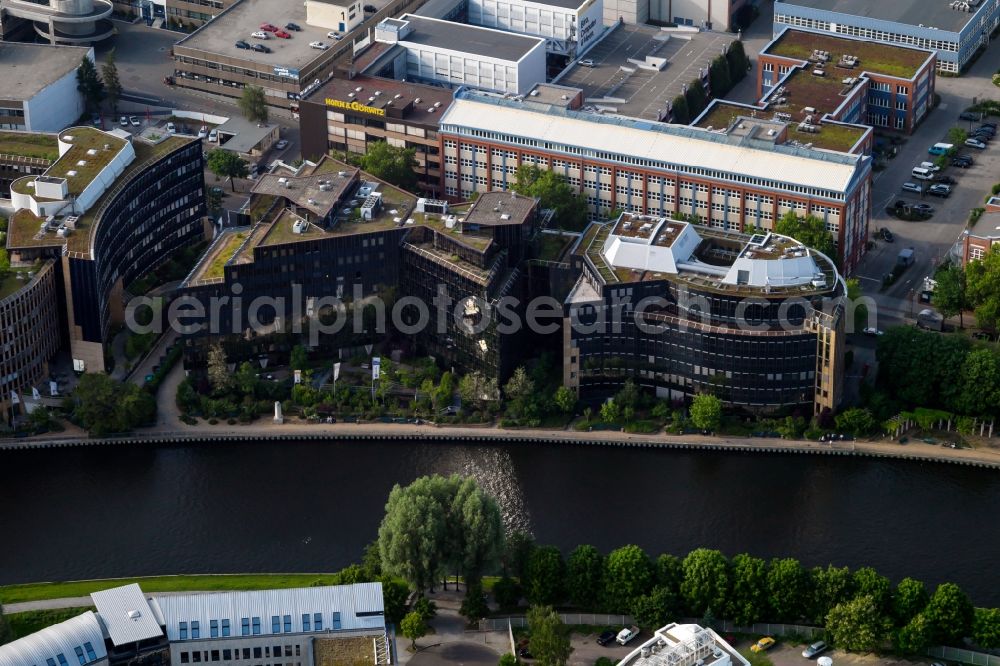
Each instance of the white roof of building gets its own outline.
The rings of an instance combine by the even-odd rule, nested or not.
[[[115,646],[125,645],[163,636],[163,632],[149,602],[137,583],[91,593],[91,597],[110,638]]]
[[[47,666],[50,660],[57,666],[62,666],[63,660],[72,666],[79,666],[79,659],[75,649],[80,648],[84,653],[85,664],[89,664],[107,657],[101,625],[96,615],[90,610],[81,615],[49,627],[0,647],[0,666]],[[89,658],[92,652],[96,658]],[[88,652],[86,644],[91,648]]]
[[[361,584],[258,591],[246,591],[159,596],[154,598],[165,622],[169,641],[180,641],[179,623],[197,621],[201,639],[210,638],[210,620],[230,619],[231,637],[241,636],[242,618],[259,618],[261,635],[272,635],[272,616],[279,616],[284,634],[284,615],[291,615],[292,633],[303,632],[302,614],[322,614],[323,630],[333,629],[333,612],[340,613],[340,630],[384,629],[382,583],[359,583]],[[315,625],[311,624],[310,630],[315,631]]]
[[[712,139],[705,130],[705,139],[698,138],[696,128],[684,128],[684,132],[672,132],[644,129],[633,124],[591,121],[576,115],[548,113],[542,111],[486,102],[457,96],[442,119],[441,125],[452,125],[489,132],[498,132],[548,142],[660,161],[804,186],[844,192],[848,190],[857,169],[856,163],[841,163],[825,158],[818,150],[815,158],[731,142]]]

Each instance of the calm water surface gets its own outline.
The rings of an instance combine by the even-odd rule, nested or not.
[[[793,555],[806,564],[871,565],[895,580],[908,574],[934,584],[949,579],[967,588],[977,604],[1000,605],[1000,571],[994,566],[1000,555],[1000,472],[939,464],[808,456],[636,450],[558,445],[472,446],[420,443],[320,442],[237,444],[168,448],[99,447],[0,454],[0,583],[173,573],[270,571],[332,571],[359,559],[363,546],[375,537],[389,489],[423,474],[461,472],[473,474],[500,499],[508,524],[531,530],[539,541],[568,549],[589,542],[604,550],[634,542],[651,552],[683,554],[701,545],[720,549],[730,555],[745,551],[764,557]]]

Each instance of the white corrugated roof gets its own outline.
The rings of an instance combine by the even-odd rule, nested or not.
[[[223,638],[221,630],[223,618],[230,621],[231,637],[241,636],[242,618],[260,618],[260,635],[272,635],[272,616],[279,616],[279,633],[284,633],[284,615],[290,615],[292,633],[307,631],[303,626],[302,614],[310,615],[310,631],[315,631],[313,615],[321,614],[323,631],[333,629],[333,612],[340,613],[340,630],[372,629],[384,630],[382,583],[359,583],[361,584],[273,590],[206,593],[183,595],[156,596],[154,600],[162,614],[169,641],[180,641],[179,624],[185,622],[188,629],[187,639],[192,639],[191,622],[199,622],[200,639],[211,638],[211,620],[219,622],[219,638]]]
[[[56,666],[62,666],[63,661],[70,666],[80,666],[81,662],[76,651],[78,647],[83,655],[83,665],[91,664],[107,657],[101,626],[95,614],[90,610],[81,615],[49,627],[0,647],[0,666],[49,666],[49,659]]]
[[[155,615],[139,585],[135,583],[92,593],[91,597],[110,638],[115,646],[121,646],[163,636],[163,632]]]
[[[566,116],[457,97],[441,119],[442,125],[449,124],[490,132],[499,132],[521,137],[631,156],[641,159],[656,160],[804,186],[846,192],[857,168],[856,164],[841,164],[818,156],[813,158],[744,145],[736,145],[717,140],[644,129],[626,124],[590,121],[577,116]]]

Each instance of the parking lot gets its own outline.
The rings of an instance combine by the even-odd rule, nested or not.
[[[849,653],[839,650],[832,650],[822,654],[832,658],[835,666],[926,666],[931,660],[920,661],[903,659],[890,656],[880,656],[872,654],[859,654]],[[804,658],[801,654],[806,645],[795,645],[780,643],[766,653],[769,658],[775,666],[815,666],[817,660]],[[735,646],[742,650],[750,647],[750,641],[739,641]]]

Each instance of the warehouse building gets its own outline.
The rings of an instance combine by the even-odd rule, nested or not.
[[[399,48],[390,51],[370,73],[400,80],[430,82],[454,87],[467,86],[504,93],[525,94],[535,84],[546,80],[546,43],[545,39],[408,14],[398,19],[389,18],[381,21],[375,29],[375,41]]]
[[[592,224],[574,249],[571,264],[581,274],[564,307],[564,383],[587,400],[616,394],[627,379],[654,390],[662,399],[683,400],[700,393],[712,393],[730,405],[765,411],[791,405],[811,405],[814,414],[839,406],[842,380],[843,316],[839,298],[847,294],[845,285],[832,260],[788,237],[766,232],[752,236],[660,217],[624,213],[612,222]]]
[[[65,317],[74,366],[77,371],[104,371],[104,347],[114,323],[124,321],[123,289],[180,249],[198,241],[204,233],[202,222],[205,213],[202,146],[200,140],[148,133],[135,137],[121,130],[103,132],[91,127],[72,127],[57,136],[58,158],[40,175],[26,175],[10,183],[12,213],[6,243],[13,263],[21,266],[54,259],[59,268],[65,302],[59,306]]]
[[[447,88],[366,76],[359,76],[352,79],[333,78],[300,102],[300,124],[303,158],[315,161],[330,151],[365,154],[371,142],[385,141],[394,146],[414,149],[420,189],[438,197],[441,177],[438,132],[440,118],[452,101],[453,91]]]
[[[544,38],[549,53],[574,57],[583,52],[598,39],[603,30],[603,0],[468,0],[468,22],[474,25]]]
[[[791,143],[788,124],[748,117],[720,132],[555,107],[462,89],[442,119],[440,133],[444,174],[444,196],[468,201],[475,193],[510,189],[520,165],[531,164],[559,173],[586,198],[595,220],[618,208],[640,215],[680,216],[722,230],[740,231],[749,226],[770,229],[785,212],[821,217],[835,238],[845,273],[853,270],[864,253],[870,215],[871,159],[863,154],[822,150]]]
[[[0,69],[4,83],[0,91],[0,130],[17,130],[35,132],[56,132],[78,120],[85,110],[81,93],[77,89],[76,72],[83,58],[95,59],[92,47],[53,46],[0,41]]]
[[[912,46],[937,52],[936,67],[943,72],[957,73],[965,69],[978,50],[988,45],[991,35],[1000,25],[1000,0],[898,0],[894,2],[870,2],[863,0],[776,0],[774,8],[774,36],[778,35],[787,26],[856,37],[866,40],[902,46]]]

